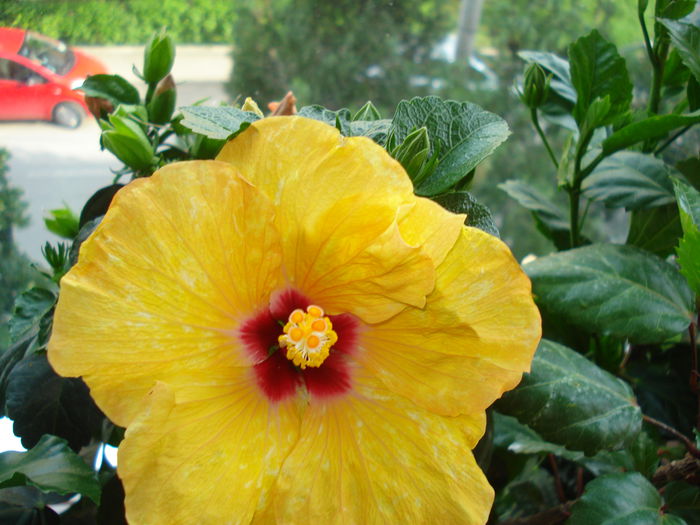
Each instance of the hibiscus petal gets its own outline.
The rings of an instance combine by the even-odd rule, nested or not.
[[[175,385],[188,383],[188,371],[220,364],[252,365],[251,353],[242,350],[235,331],[243,316],[267,304],[271,291],[280,286],[280,246],[269,199],[239,177],[229,164],[211,161],[175,164],[164,168],[151,178],[134,181],[119,192],[104,221],[82,247],[78,264],[62,279],[48,359],[60,375],[83,376],[99,406],[117,423],[125,426],[134,416],[140,399],[158,379]]]
[[[435,266],[440,265],[455,243],[461,232],[465,219],[465,215],[450,213],[435,202],[425,198],[418,197],[405,215],[400,219],[399,224],[402,237],[412,246],[421,246],[424,252],[430,256]]]
[[[226,385],[199,388],[197,401],[179,403],[174,392],[167,384],[159,383],[148,393],[146,406],[129,427],[118,453],[118,473],[124,485],[126,514],[129,523],[147,523],[151,525],[192,524],[208,525],[231,524],[249,524],[256,508],[271,486],[286,455],[297,440],[299,427],[297,407],[290,403],[270,404],[245,377]]]
[[[408,308],[386,322],[370,326],[362,333],[356,358],[369,368],[392,390],[435,412],[445,415],[481,412],[505,391],[515,387],[529,367],[541,334],[540,316],[531,296],[530,282],[501,241],[479,230],[464,227],[455,245],[437,270],[436,286],[424,309]]]
[[[355,393],[318,404],[312,404],[304,415],[299,442],[285,461],[266,508],[256,515],[253,523],[321,523],[326,524],[439,523],[482,524],[486,522],[494,493],[469,452],[484,431],[485,414],[452,418],[435,415],[392,393],[365,371],[357,370],[355,374]]]
[[[249,180],[267,194],[280,209],[275,221],[283,240],[283,266],[288,282],[332,313],[350,312],[369,322],[379,322],[397,313],[408,305],[422,306],[433,287],[433,261],[414,246],[408,245],[397,231],[397,209],[415,201],[410,180],[401,166],[378,145],[364,137],[343,138],[335,128],[313,120],[296,117],[280,117],[259,120],[225,146],[217,159],[232,163]]]

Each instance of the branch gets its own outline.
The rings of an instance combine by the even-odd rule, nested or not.
[[[659,487],[663,486],[672,481],[683,481],[690,484],[696,485],[700,485],[700,459],[688,454],[683,458],[659,467],[652,477],[652,482],[655,486]]]
[[[643,420],[671,434],[683,442],[690,454],[696,458],[700,459],[700,451],[693,443],[693,442],[680,432],[666,424],[647,415],[643,415]]]

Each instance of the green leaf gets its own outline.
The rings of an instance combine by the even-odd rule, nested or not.
[[[539,434],[527,426],[521,423],[514,417],[494,412],[494,444],[498,447],[505,448],[509,451],[516,454],[546,454],[551,453],[557,456],[572,461],[579,461],[585,457],[583,453],[579,451],[572,451],[563,446],[545,441]]]
[[[26,357],[15,366],[8,377],[6,393],[6,401],[7,415],[14,421],[13,432],[22,439],[22,445],[28,449],[36,445],[44,434],[52,434],[67,440],[70,447],[76,451],[91,441],[92,436],[100,434],[103,417],[91,398],[87,387],[81,379],[60,377],[53,370],[47,360],[45,353],[35,353]]]
[[[571,349],[547,340],[542,340],[535,355],[530,373],[524,375],[522,382],[516,389],[505,394],[496,406],[498,411],[515,417],[541,435],[545,440],[562,445],[571,450],[580,450],[589,455],[601,450],[621,447],[638,436],[642,424],[641,413],[628,384],[613,376]]]
[[[0,417],[5,415],[6,397],[7,382],[10,374],[14,368],[23,358],[33,338],[28,336],[21,340],[13,343],[0,354]]]
[[[38,287],[34,287],[18,296],[16,300],[13,315],[9,322],[11,338],[16,341],[36,327],[43,316],[49,312],[53,307],[57,299],[55,293],[47,289]]]
[[[462,192],[447,193],[435,198],[434,201],[453,213],[466,214],[465,225],[474,227],[482,230],[494,236],[499,237],[499,232],[489,209],[485,206],[477,202],[476,199],[468,192],[464,191]]]
[[[674,481],[666,485],[663,494],[667,511],[684,519],[688,525],[700,525],[700,487],[678,481]]]
[[[602,201],[609,207],[623,207],[629,210],[635,209],[656,207],[674,202],[673,186],[669,176],[672,169],[660,159],[640,153],[628,151],[621,151],[603,160],[590,175],[583,182],[582,186],[583,196],[594,201]]]
[[[510,134],[507,124],[502,118],[468,102],[443,101],[438,97],[431,96],[423,98],[416,97],[410,100],[400,102],[392,121],[390,133],[399,145],[412,131],[426,126],[429,135],[431,146],[431,156],[438,152],[438,164],[432,175],[424,180],[415,190],[419,195],[434,196],[447,191],[469,175],[476,166],[493,152]]]
[[[556,506],[558,502],[555,490],[555,481],[549,472],[539,466],[540,461],[536,458],[529,458],[517,474],[502,489],[497,491],[493,511],[499,517],[498,522],[509,519],[532,515],[549,508]]]
[[[548,311],[563,318],[567,322],[593,333],[624,338],[636,343],[660,343],[685,331],[693,318],[693,295],[680,273],[666,261],[644,251],[630,246],[597,244],[541,257],[523,267],[530,277],[537,302],[544,305]]]
[[[564,211],[554,204],[551,200],[540,194],[538,190],[523,181],[515,180],[509,180],[497,186],[523,206],[531,211],[536,222],[538,230],[555,244],[559,249],[566,249],[570,247],[569,223]]]
[[[92,499],[95,503],[99,503],[100,497],[100,485],[92,468],[86,464],[84,460],[69,448],[65,440],[49,435],[44,435],[34,448],[25,452],[5,452],[0,455],[0,488],[27,485],[34,486],[45,492],[54,492],[60,494],[78,493]]]
[[[55,209],[49,211],[50,216],[44,218],[44,223],[49,231],[61,237],[68,239],[72,239],[76,236],[79,229],[79,219],[67,205],[63,208]]]
[[[80,88],[87,96],[108,99],[115,107],[121,104],[135,105],[140,103],[140,97],[136,88],[130,83],[119,75],[98,74],[87,77]]]
[[[28,486],[24,486],[2,489],[0,489],[0,523],[10,525],[59,525],[61,521],[59,515],[48,506],[50,496],[43,493],[34,487]]]
[[[684,63],[692,73],[696,80],[700,81],[700,27],[691,23],[687,23],[682,21],[666,19],[661,18],[657,21],[662,24],[668,31],[672,42],[678,51]]]
[[[585,467],[596,476],[619,472],[638,471],[650,480],[655,472],[659,462],[658,446],[645,432],[641,432],[637,439],[633,440],[625,449],[613,451],[603,450],[590,458],[583,458],[577,462]]]
[[[229,139],[246,129],[253,122],[261,118],[255,113],[241,110],[233,107],[227,106],[214,107],[206,106],[187,106],[179,109],[184,117],[180,122],[181,125],[189,129],[195,133],[200,134],[213,139]]]
[[[632,96],[633,87],[628,74],[625,61],[618,53],[615,46],[603,38],[597,30],[594,30],[571,44],[568,51],[572,83],[576,90],[578,96],[573,113],[577,122],[581,125],[589,108],[595,99],[609,97],[610,107],[606,115],[599,119],[597,125],[611,124],[614,118],[628,111]]]
[[[554,75],[550,83],[550,88],[564,98],[575,104],[577,99],[577,95],[572,83],[571,78],[569,62],[553,53],[537,51],[521,51],[517,54],[525,61],[538,64],[546,70]]]
[[[687,280],[689,285],[696,295],[700,296],[700,232],[696,226],[693,230],[687,231],[681,239],[677,248],[678,262],[680,266],[680,272]]]
[[[673,185],[681,217],[681,223],[685,232],[691,225],[696,227],[700,226],[700,192],[695,189],[690,185],[678,179],[673,179]]]
[[[646,140],[661,138],[673,130],[700,122],[700,111],[696,111],[685,115],[677,115],[673,114],[653,116],[637,122],[629,124],[615,132],[602,142],[602,146],[604,155],[608,156],[615,152],[629,147]]]
[[[642,525],[662,524],[661,508],[662,502],[661,497],[655,487],[638,472],[631,473],[609,474],[595,479],[587,484],[584,494],[572,508],[567,525]]]
[[[125,185],[122,184],[114,184],[97,190],[86,202],[81,212],[79,220],[79,228],[81,228],[90,221],[105,214],[117,192]]]
[[[697,0],[672,0],[663,10],[661,14],[661,18],[676,19],[685,17],[693,11]]]
[[[370,120],[360,120],[352,119],[349,110],[344,108],[334,112],[319,105],[304,106],[299,110],[298,115],[320,121],[336,127],[344,136],[366,136],[381,145],[384,145],[391,123],[388,119]]]
[[[676,250],[681,271],[696,295],[700,295],[700,193],[687,183],[678,179],[672,179],[678,203],[681,223],[684,233]]]
[[[682,236],[682,232],[677,204],[673,203],[663,206],[650,209],[637,210],[632,213],[629,232],[626,244],[638,247],[664,258],[674,252],[678,239]]]

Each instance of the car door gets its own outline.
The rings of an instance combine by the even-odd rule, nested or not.
[[[21,120],[44,119],[50,118],[50,110],[56,94],[50,92],[52,84],[38,72],[8,58],[0,58],[0,119],[7,120]]]

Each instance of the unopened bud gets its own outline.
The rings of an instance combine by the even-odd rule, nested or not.
[[[551,76],[546,74],[539,64],[531,63],[525,71],[523,88],[522,99],[526,106],[532,109],[540,107],[546,100],[548,95]]]
[[[170,71],[174,63],[175,49],[172,38],[164,32],[154,35],[146,46],[144,52],[144,60],[143,77],[146,82],[150,84],[155,84],[165,77]]]
[[[149,119],[153,124],[164,124],[169,121],[175,108],[176,100],[176,93],[175,84],[172,75],[169,74],[159,82],[157,86],[154,94],[147,106]]]
[[[112,103],[108,100],[104,98],[98,97],[86,96],[85,99],[86,104],[91,114],[97,119],[101,119],[105,118],[113,111],[114,107]]]
[[[260,117],[264,117],[264,116],[258,105],[251,97],[247,97],[244,102],[241,108],[242,110],[254,113]]]

